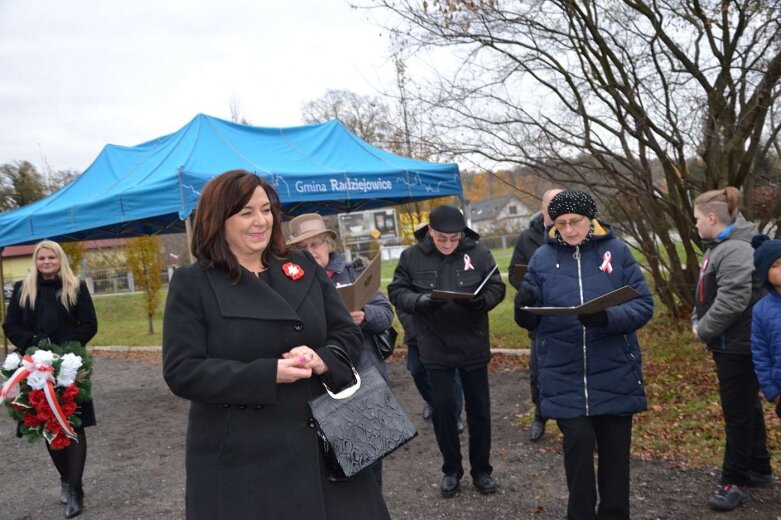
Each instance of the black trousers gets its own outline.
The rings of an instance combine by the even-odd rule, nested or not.
[[[722,472],[723,482],[745,486],[750,480],[750,470],[762,474],[771,474],[770,455],[766,446],[766,429],[758,385],[751,355],[741,355],[714,353],[713,358],[716,365],[722,409],[725,423],[726,441]]]
[[[470,474],[474,477],[484,473],[490,474],[492,470],[490,463],[491,435],[490,401],[487,364],[457,368],[461,376],[469,437],[469,448]],[[455,378],[456,368],[450,368],[437,365],[426,365],[431,391],[432,420],[437,443],[443,458],[442,470],[444,474],[456,474],[460,477],[464,475],[459,436],[457,429],[458,410],[454,398]]]
[[[407,344],[407,367],[411,374],[414,382],[419,393],[426,403],[431,404],[431,391],[426,369],[420,359],[419,350],[417,344],[411,342]],[[456,371],[454,396],[458,415],[459,417],[463,408],[463,391],[459,371]]]
[[[632,415],[628,416],[596,416],[557,420],[558,425],[563,434],[564,462],[569,495],[567,510],[567,519],[572,520],[626,520],[630,518],[629,502],[630,474],[629,476]],[[595,441],[598,448],[598,468],[595,479],[594,454]],[[599,504],[597,509],[597,484],[599,491]]]
[[[530,336],[529,378],[530,382],[531,399],[535,407],[535,419],[543,420],[543,418],[540,412],[539,387],[538,366],[536,356],[535,338]]]

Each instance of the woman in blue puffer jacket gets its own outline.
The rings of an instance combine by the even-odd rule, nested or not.
[[[556,419],[563,434],[564,462],[569,492],[568,519],[629,519],[629,467],[632,421],[632,415],[647,408],[641,368],[641,355],[635,332],[653,316],[653,299],[641,272],[627,245],[615,237],[611,229],[598,221],[596,203],[586,192],[564,191],[554,197],[549,206],[549,214],[554,223],[543,245],[533,255],[525,278],[516,295],[515,320],[519,325],[535,333],[542,416]],[[538,316],[522,308],[525,306],[571,307],[579,305],[626,285],[633,287],[642,296],[593,314],[579,315]],[[595,474],[593,457],[595,442],[599,452],[598,479]],[[597,509],[596,481],[599,481],[599,505]]]

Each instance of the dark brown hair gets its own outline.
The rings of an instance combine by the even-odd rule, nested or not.
[[[262,252],[261,259],[264,265],[268,265],[270,255],[280,258],[285,257],[288,252],[281,229],[281,218],[280,199],[274,188],[259,176],[245,170],[232,170],[223,173],[208,182],[202,190],[195,216],[191,249],[192,253],[205,268],[219,268],[227,270],[232,283],[237,283],[241,276],[241,267],[234,254],[230,251],[225,236],[225,221],[245,207],[259,186],[264,190],[270,202],[273,219],[272,232],[268,247]]]
[[[742,193],[735,187],[729,186],[723,189],[711,190],[706,192],[698,196],[694,201],[694,205],[703,213],[714,213],[719,222],[723,224],[731,224],[735,219],[739,210],[742,199]]]

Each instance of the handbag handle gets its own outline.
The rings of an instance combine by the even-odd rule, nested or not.
[[[333,345],[329,345],[329,347],[335,355],[347,363],[351,368],[355,380],[354,384],[336,393],[332,392],[322,379],[321,382],[322,383],[327,393],[334,399],[344,399],[350,397],[357,392],[361,384],[361,378],[344,350],[340,347]]]
[[[327,393],[334,399],[344,399],[350,397],[357,392],[361,385],[361,380],[360,376],[353,366],[352,369],[356,383],[351,386],[344,389],[336,393],[332,392],[324,382],[323,385]]]

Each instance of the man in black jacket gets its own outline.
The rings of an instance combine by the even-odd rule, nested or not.
[[[520,234],[516,243],[509,266],[510,271],[514,265],[528,265],[534,252],[545,242],[545,234],[552,224],[551,220],[548,214],[548,206],[553,197],[563,190],[559,189],[550,189],[543,194],[541,212],[534,215],[529,223],[529,227]],[[534,419],[530,431],[530,441],[535,442],[542,438],[545,431],[546,419],[540,415],[539,406],[539,396],[538,375],[533,334],[530,332],[531,344],[529,362],[529,372],[532,402],[535,408]],[[523,280],[514,281],[516,290]]]
[[[505,286],[498,271],[494,271],[477,296],[470,299],[441,300],[432,299],[431,292],[435,289],[468,293],[474,292],[497,265],[490,251],[476,242],[480,236],[467,227],[460,210],[449,206],[439,206],[430,212],[428,225],[415,232],[420,242],[403,251],[388,290],[389,298],[396,308],[413,315],[415,332],[422,362],[429,376],[433,414],[432,420],[438,445],[444,459],[442,468],[444,475],[440,487],[443,497],[452,497],[458,492],[460,480],[464,473],[457,429],[457,415],[453,394],[456,368],[460,371],[466,405],[469,436],[469,457],[473,482],[482,494],[495,493],[496,487],[489,459],[491,439],[490,404],[487,367],[490,356],[488,312],[501,302],[505,293]]]

